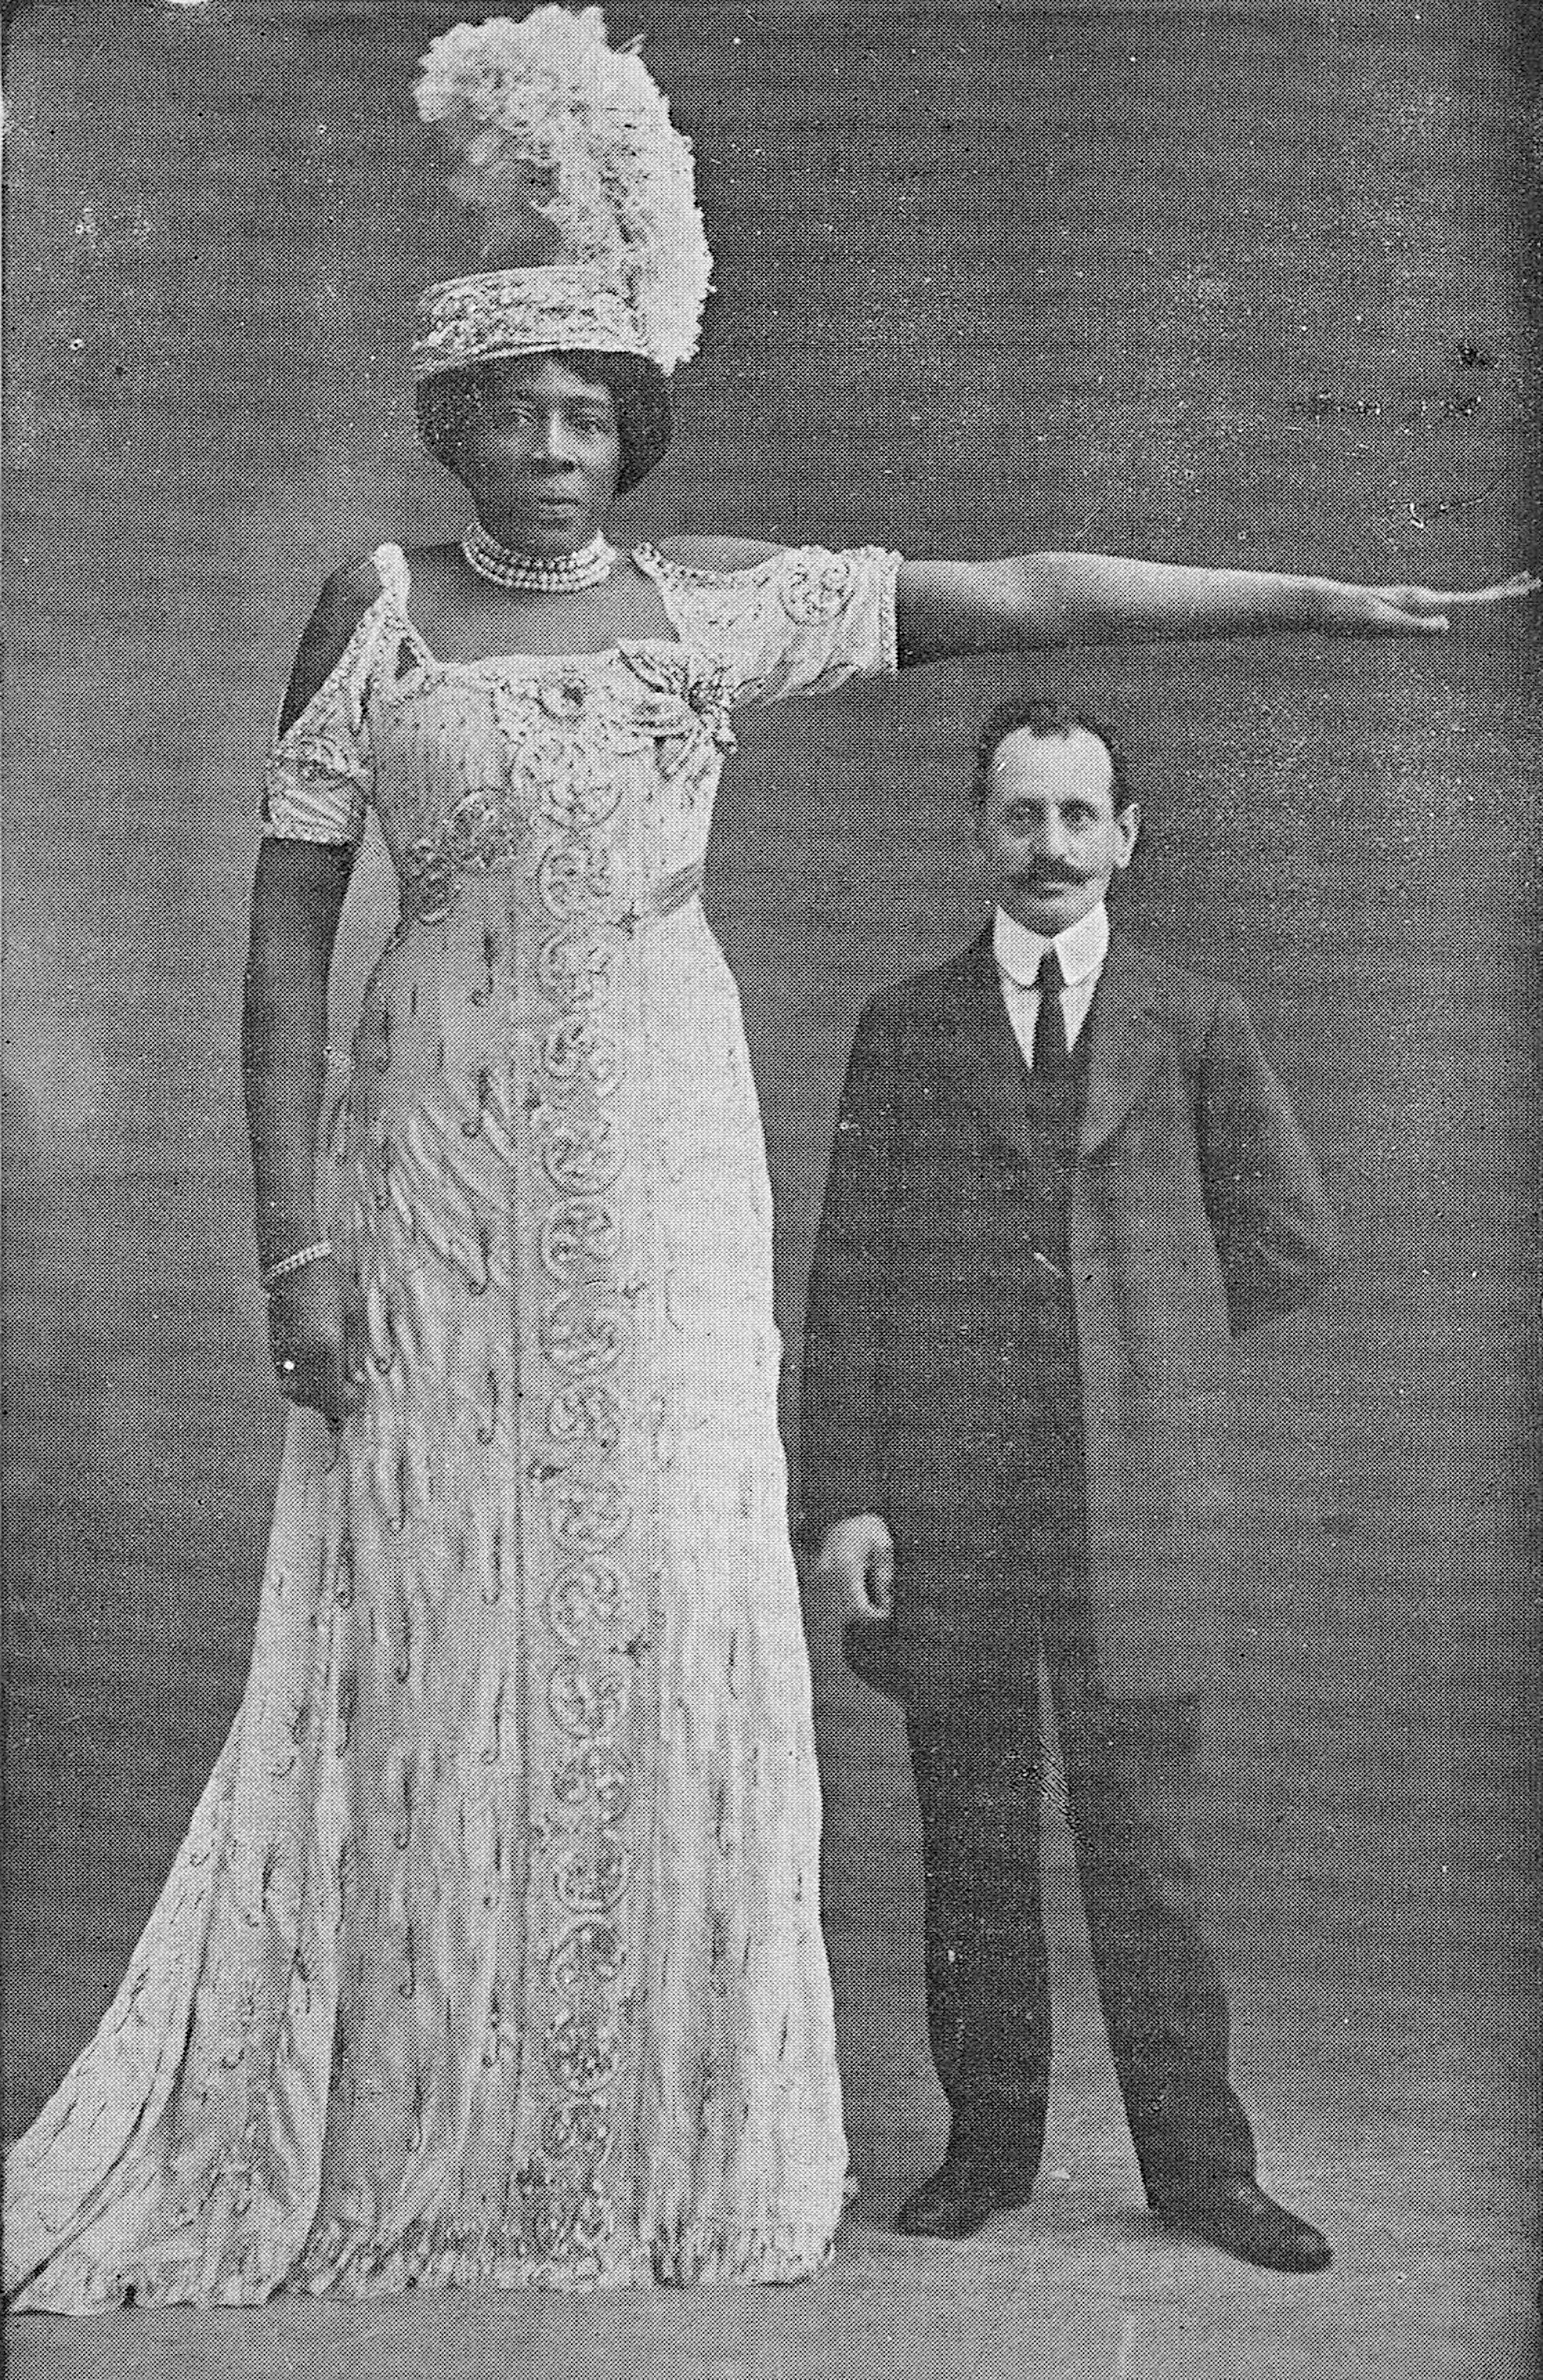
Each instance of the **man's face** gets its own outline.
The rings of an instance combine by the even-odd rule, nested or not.
[[[992,758],[986,796],[978,816],[976,840],[987,865],[997,903],[1009,916],[1050,941],[1102,901],[1114,874],[1130,864],[1139,822],[1136,805],[1115,811],[1110,755],[1100,739],[1079,728],[1065,735],[1039,735],[1027,728],[1010,732]]]

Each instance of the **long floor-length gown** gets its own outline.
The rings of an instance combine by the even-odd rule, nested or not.
[[[696,897],[732,708],[893,665],[893,556],[790,550],[743,574],[697,572],[639,549],[675,632],[587,656],[437,662],[410,624],[404,558],[381,549],[381,590],[334,671],[277,748],[268,791],[269,832],[355,842],[372,800],[400,874],[402,920],[373,974],[327,1156],[331,1239],[363,1290],[370,1382],[362,1415],[341,1432],[290,1412],[247,1694],[117,1999],[6,2168],[6,2278],[17,2308],[76,2311],[96,2301],[253,2302],[282,2288],[352,2295],[423,2282],[799,2277],[826,2258],[841,2204],[845,2155],[818,1900],[820,1815],[808,1664],[786,1525],[766,1158],[735,989]]]

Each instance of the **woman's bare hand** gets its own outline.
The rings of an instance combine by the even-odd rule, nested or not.
[[[1537,594],[1543,584],[1537,574],[1528,571],[1477,589],[1441,591],[1412,585],[1379,589],[1330,581],[1319,581],[1324,607],[1324,627],[1335,633],[1392,634],[1442,632],[1451,626],[1452,614],[1525,599]]]
[[[335,1257],[328,1254],[274,1283],[269,1298],[270,1336],[274,1365],[282,1392],[290,1402],[315,1410],[335,1427],[358,1413],[363,1402],[367,1375],[367,1351],[362,1315],[349,1290],[345,1271]]]

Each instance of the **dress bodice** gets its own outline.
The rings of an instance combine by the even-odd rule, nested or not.
[[[354,845],[374,808],[397,869],[406,919],[445,917],[469,878],[518,859],[544,879],[549,911],[604,894],[643,911],[670,904],[701,869],[723,757],[732,747],[735,708],[828,688],[852,674],[893,669],[895,556],[877,550],[782,549],[750,570],[728,573],[687,568],[646,545],[634,557],[660,591],[673,633],[577,655],[509,654],[467,664],[436,660],[410,619],[406,559],[389,545],[374,556],[382,588],[323,686],[274,747],[263,806],[265,834]]]

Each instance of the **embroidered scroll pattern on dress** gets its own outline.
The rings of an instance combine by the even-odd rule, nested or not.
[[[541,1370],[526,1473],[541,1500],[541,1685],[552,1740],[551,1818],[533,1829],[533,1853],[545,1864],[550,1928],[538,1952],[543,1979],[539,2033],[544,2096],[540,2147],[518,2179],[534,2252],[579,2278],[604,2268],[628,2219],[614,2153],[632,2061],[626,2016],[635,1856],[626,1823],[637,1799],[634,1665],[637,1511],[627,1459],[635,1331],[626,1294],[626,1174],[632,1160],[620,1114],[626,1038],[616,1013],[627,969],[627,890],[608,828],[618,805],[616,755],[649,739],[637,729],[636,705],[611,702],[592,681],[557,674],[527,687],[501,686],[494,696],[509,755],[511,794],[531,821],[520,868],[538,921],[534,979],[551,1021],[537,1031],[527,1110],[541,1214],[536,1241],[543,1286],[535,1335]]]
[[[396,856],[404,920],[439,924],[452,916],[466,879],[528,853],[545,830],[561,830],[538,860],[538,897],[546,915],[564,925],[608,912],[613,892],[613,854],[602,834],[621,803],[616,761],[651,749],[656,775],[687,810],[699,792],[711,797],[724,754],[734,748],[728,677],[722,665],[669,643],[622,647],[610,661],[622,683],[561,673],[531,682],[495,680],[490,689],[508,758],[506,783],[468,788],[437,824],[410,841]],[[573,976],[560,1005],[579,1006],[591,994],[583,954],[560,936],[552,938],[553,965],[567,958]]]

